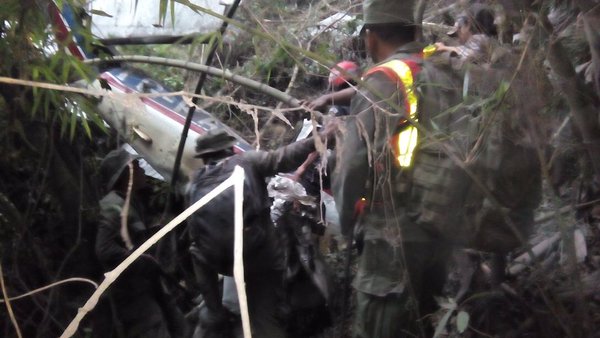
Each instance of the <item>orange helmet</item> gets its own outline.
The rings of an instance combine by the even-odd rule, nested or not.
[[[359,66],[355,62],[349,61],[341,61],[331,68],[328,80],[329,85],[334,89],[339,87],[343,85],[347,82],[353,82],[352,76],[356,77],[359,76]],[[349,74],[340,73],[340,68]]]

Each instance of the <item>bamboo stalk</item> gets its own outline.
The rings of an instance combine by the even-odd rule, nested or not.
[[[11,321],[15,329],[18,338],[22,338],[22,335],[15,316],[14,315],[6,289],[4,281],[4,278],[2,269],[2,265],[0,263],[0,285],[3,296],[5,300],[6,308],[9,315]]]
[[[129,250],[133,249],[134,245],[133,244],[129,233],[128,224],[128,217],[131,199],[132,190],[133,184],[133,164],[130,162],[128,165],[129,177],[127,189],[126,196],[123,208],[120,215],[121,219],[120,235],[124,243],[126,248]]]
[[[244,336],[246,338],[251,338],[251,330],[244,276],[243,249],[243,202],[244,198],[243,194],[245,175],[244,171],[241,167],[236,166],[231,177],[234,179],[234,200],[235,204],[234,213],[234,262],[233,273],[238,296]]]

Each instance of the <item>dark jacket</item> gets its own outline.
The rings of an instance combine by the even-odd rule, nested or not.
[[[245,171],[244,194],[244,254],[246,259],[245,264],[251,269],[254,263],[264,265],[263,258],[272,260],[276,247],[274,243],[273,226],[270,215],[271,202],[268,196],[266,178],[284,172],[289,172],[297,168],[315,148],[313,139],[307,139],[281,148],[274,151],[251,151],[235,155],[220,162],[206,165],[196,173],[189,188],[188,195],[190,204],[198,200],[217,186],[230,176],[235,166],[241,166]],[[198,257],[221,273],[230,275],[233,261],[234,215],[233,188],[229,188],[191,216],[190,227],[190,235],[198,248],[202,257]],[[252,251],[252,255],[247,254]]]
[[[113,269],[127,257],[132,251],[127,249],[121,235],[121,214],[125,201],[124,197],[115,191],[110,191],[100,202],[101,211],[95,245],[96,256],[105,269]],[[149,237],[150,231],[144,218],[144,213],[142,207],[133,196],[129,208],[127,220],[128,231],[134,246],[141,244]],[[156,267],[152,261],[148,260],[149,256],[143,256],[126,271],[125,275],[136,275],[148,273],[154,274]]]
[[[178,313],[168,301],[160,283],[161,270],[157,262],[149,254],[144,254],[122,273],[111,288],[109,294],[118,319],[120,329],[125,337],[154,337],[167,338],[179,335],[181,318],[175,319]],[[133,252],[127,249],[120,233],[121,227],[121,214],[125,200],[123,196],[115,191],[110,191],[100,202],[101,210],[95,246],[96,255],[103,267],[107,270],[113,269]],[[150,235],[145,219],[142,206],[132,197],[128,212],[127,223],[129,234],[134,246],[141,245]]]

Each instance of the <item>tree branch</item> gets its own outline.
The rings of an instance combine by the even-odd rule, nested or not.
[[[121,55],[106,59],[93,59],[84,61],[84,63],[94,64],[118,61],[123,61],[137,63],[144,63],[161,65],[181,68],[206,73],[209,75],[221,77],[225,79],[268,95],[293,107],[300,107],[300,101],[293,97],[275,88],[251,79],[233,73],[228,70],[207,66],[203,64],[195,63],[181,60],[157,57],[134,55]]]

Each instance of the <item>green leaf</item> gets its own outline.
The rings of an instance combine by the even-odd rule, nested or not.
[[[34,66],[32,69],[32,78],[35,82],[36,81],[39,79],[39,70],[37,66]],[[36,88],[35,86],[34,88]]]
[[[167,10],[168,0],[160,0],[159,9],[159,25],[164,25],[164,22],[167,14]]]
[[[84,64],[80,61],[72,57],[71,62],[72,68],[74,69],[78,76],[82,78],[84,80],[89,81],[93,78],[90,74],[88,66]]]
[[[85,116],[81,116],[81,122],[86,135],[89,138],[87,139],[92,139],[92,137],[91,130],[89,125],[88,120]]]
[[[35,116],[38,110],[41,103],[42,97],[44,93],[44,91],[37,87],[32,87],[33,101],[32,109],[31,110],[32,116]],[[32,78],[35,82],[39,80],[39,70],[37,66],[32,67]]]
[[[37,87],[33,87],[32,89],[33,95],[33,104],[31,110],[31,112],[32,116],[36,116],[36,114],[40,106],[40,105],[42,98],[42,92]]]
[[[210,34],[210,38],[207,45],[209,50],[210,50],[215,43],[218,43],[219,36],[218,36],[219,34],[215,32]]]
[[[51,69],[55,69],[57,66],[60,59],[58,55],[59,54],[57,54],[50,58],[50,62],[49,64]]]
[[[460,311],[457,315],[456,322],[457,329],[460,334],[464,333],[467,328],[469,323],[470,317],[468,313],[464,311]]]
[[[60,136],[61,138],[64,137],[66,131],[68,126],[68,121],[65,117],[64,114],[55,114],[54,117],[55,121],[56,119],[60,120]]]
[[[510,87],[510,83],[506,81],[504,81],[500,83],[496,92],[495,95],[496,100],[500,100],[508,91]]]
[[[86,100],[82,102],[82,110],[84,111],[89,125],[89,121],[90,121],[104,133],[108,133],[108,131],[104,121],[97,112],[96,110],[96,106],[90,102]]]
[[[91,12],[91,14],[100,16],[112,18],[113,16],[101,10],[92,9],[90,12]],[[137,5],[137,0],[136,2],[136,7]]]
[[[60,80],[61,83],[65,83],[68,82],[69,75],[71,66],[70,62],[68,62],[62,64],[62,70]]]

